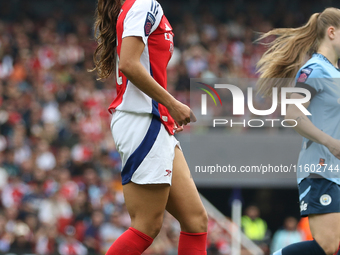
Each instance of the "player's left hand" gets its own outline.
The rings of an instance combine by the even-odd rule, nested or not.
[[[183,126],[179,126],[175,121],[174,128],[174,132],[177,133],[178,133],[184,130]]]

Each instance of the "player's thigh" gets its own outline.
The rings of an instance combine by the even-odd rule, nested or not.
[[[183,154],[181,150],[177,146],[175,149],[175,155],[173,163],[173,167],[172,186],[170,187],[170,191],[166,209],[170,213],[180,222],[182,231],[194,233],[203,232],[207,231],[207,215],[204,207],[198,193],[197,189],[191,176],[190,171]]]
[[[310,228],[313,236],[320,246],[325,250],[326,254],[332,254],[337,250],[340,239],[340,187],[335,183],[317,174],[310,174],[309,178],[306,178],[299,183],[300,203],[301,216],[309,216]]]
[[[309,215],[309,220],[310,228],[312,235],[321,247],[325,250],[326,254],[331,254],[335,253],[338,247],[340,239],[340,213],[329,213],[325,214],[319,214]]]
[[[126,206],[131,218],[131,226],[144,233],[154,238],[158,233],[161,227],[164,213],[168,198],[169,195],[170,185],[166,184],[151,184],[141,185],[130,182],[122,187],[123,189]]]

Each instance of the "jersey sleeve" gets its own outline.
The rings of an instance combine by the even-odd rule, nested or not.
[[[163,10],[158,2],[154,0],[137,0],[128,12],[125,18],[124,23],[124,29],[123,33],[122,38],[130,36],[136,36],[141,37],[145,45],[149,36],[159,25],[163,14]]]
[[[315,64],[305,67],[301,68],[298,73],[296,79],[296,87],[304,88],[310,91],[311,95],[311,99],[312,98],[317,94],[323,91],[324,87],[324,83],[325,75],[323,70],[321,66]]]

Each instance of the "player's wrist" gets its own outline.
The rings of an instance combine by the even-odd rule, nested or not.
[[[333,143],[335,139],[334,138],[330,136],[325,134],[323,137],[321,137],[320,143],[323,145],[327,147],[330,147],[332,143]]]
[[[177,102],[177,101],[171,94],[167,94],[169,95],[167,99],[165,100],[164,101],[163,105],[169,110],[170,110],[174,108],[175,108],[175,106]]]

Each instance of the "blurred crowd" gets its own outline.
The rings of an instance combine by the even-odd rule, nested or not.
[[[93,36],[94,1],[1,1],[0,6],[0,219],[0,252],[73,255],[92,254],[104,254],[110,245],[131,223],[124,204],[120,174],[121,162],[110,132],[110,115],[106,109],[116,95],[114,78],[102,82],[96,80],[96,74],[87,71],[93,68],[92,54],[96,46]],[[190,78],[212,79],[230,77],[256,78],[256,63],[265,49],[262,45],[252,43],[257,35],[253,31],[264,32],[275,26],[297,26],[306,18],[302,12],[289,12],[283,19],[280,8],[289,8],[283,4],[274,5],[275,12],[268,16],[264,10],[254,10],[254,5],[249,4],[250,8],[239,11],[237,5],[229,2],[218,11],[225,11],[220,19],[208,8],[195,15],[178,12],[179,2],[164,1],[163,8],[174,28],[176,48],[168,69],[168,90],[183,102],[189,104]],[[174,219],[167,214],[164,221],[164,227],[147,254],[176,254],[176,246],[180,228]],[[209,225],[209,254],[230,254],[230,248],[226,232],[211,219]],[[66,8],[55,7],[59,3]]]

